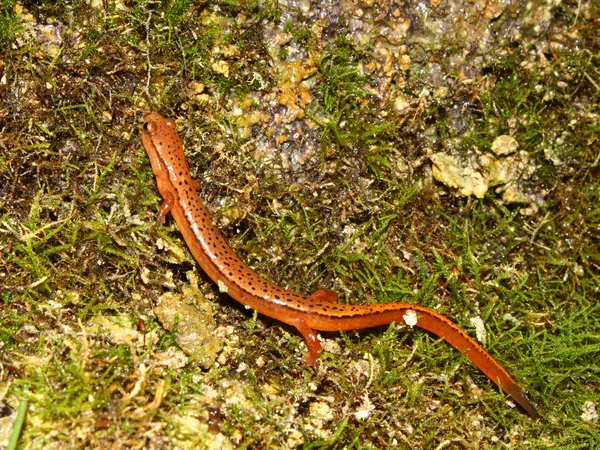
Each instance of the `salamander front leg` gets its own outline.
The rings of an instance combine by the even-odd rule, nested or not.
[[[308,347],[309,353],[305,354],[305,360],[308,365],[311,366],[315,365],[319,357],[319,353],[321,348],[321,345],[318,339],[317,333],[304,322],[304,320],[296,318],[289,324],[295,326],[305,339],[306,343]]]
[[[175,200],[173,194],[168,193],[164,196],[164,200],[160,208],[159,213],[157,219],[157,223],[162,226],[165,222],[166,214],[168,214],[172,208]]]

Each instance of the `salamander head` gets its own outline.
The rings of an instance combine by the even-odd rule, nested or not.
[[[171,119],[167,119],[156,113],[148,112],[145,116],[143,125],[144,133],[151,135],[161,132],[158,130],[165,129],[162,127],[169,128],[175,131],[175,122]]]

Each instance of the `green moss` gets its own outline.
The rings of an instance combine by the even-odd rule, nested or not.
[[[22,28],[17,17],[13,13],[16,2],[15,0],[0,0],[0,47],[6,48],[18,35],[21,32]]]
[[[585,50],[551,51],[544,66],[514,43],[492,56],[477,83],[461,85],[459,72],[442,53],[435,55],[456,90],[443,99],[419,94],[436,89],[414,58],[415,70],[396,72],[392,80],[364,68],[373,60],[373,48],[356,42],[343,14],[321,34],[319,20],[286,9],[276,2],[139,2],[121,9],[107,3],[96,9],[83,2],[40,4],[33,15],[42,22],[52,16],[68,27],[59,59],[45,54],[43,44],[33,41],[18,49],[3,45],[3,102],[0,112],[0,335],[3,402],[14,409],[25,398],[30,406],[18,444],[29,448],[123,446],[196,447],[215,437],[208,429],[208,409],[217,410],[216,429],[239,448],[287,447],[291,429],[300,433],[304,448],[436,448],[447,440],[471,449],[489,445],[574,448],[599,446],[594,425],[581,419],[583,405],[599,401],[600,381],[594,359],[599,350],[598,317],[600,197],[597,145],[598,126],[597,33],[590,20],[561,5],[552,10],[561,26],[578,33]],[[154,223],[161,200],[139,138],[141,111],[152,108],[177,119],[192,171],[203,183],[201,196],[222,227],[231,245],[256,271],[283,286],[306,294],[323,287],[338,291],[341,303],[411,302],[436,309],[476,336],[470,318],[479,316],[487,329],[487,348],[527,390],[547,421],[539,424],[506,405],[508,398],[458,352],[427,332],[393,325],[355,332],[323,333],[324,349],[319,367],[307,369],[301,360],[306,344],[296,330],[245,310],[220,293],[191,259],[171,219],[164,227]],[[455,198],[450,190],[431,182],[427,152],[477,147],[486,152],[498,134],[512,134],[539,168],[525,187],[538,196],[540,215],[523,218],[517,208],[500,204],[494,192],[481,201]],[[186,284],[185,271],[198,270],[201,290],[214,301],[229,344],[220,364],[205,372],[193,364],[179,365],[176,341],[152,316],[159,294]],[[266,36],[283,27],[292,39],[278,50],[285,64],[289,55],[305,55],[306,69],[318,68],[302,81],[310,93],[306,119],[285,123],[285,105],[278,103],[277,56]],[[11,43],[20,30],[10,2],[3,3],[0,39]],[[244,123],[251,131],[243,134],[232,112],[238,107],[247,115],[260,109],[270,120]],[[320,423],[311,422],[314,403],[328,404],[332,417]],[[391,108],[397,91],[414,100],[406,112]],[[207,98],[197,101],[190,87],[201,83]],[[458,127],[449,111],[459,105],[464,128]],[[229,76],[216,71],[211,64],[221,60],[229,65]],[[290,139],[276,149],[274,141],[285,130]],[[389,80],[391,96],[377,97]],[[365,420],[354,415],[358,410],[369,410]],[[448,54],[461,56],[458,48],[448,48]]]

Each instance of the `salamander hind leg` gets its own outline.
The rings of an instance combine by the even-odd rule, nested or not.
[[[297,328],[304,338],[308,347],[309,352],[305,356],[305,360],[308,365],[311,366],[315,365],[319,357],[319,353],[321,348],[321,345],[318,339],[317,333],[311,328],[307,325],[305,321],[299,318],[297,318],[289,322],[289,324]]]

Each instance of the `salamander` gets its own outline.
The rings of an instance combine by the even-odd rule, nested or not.
[[[335,331],[361,329],[393,323],[403,323],[424,329],[441,338],[461,352],[491,380],[507,393],[534,418],[539,419],[539,415],[524,391],[501,365],[480,345],[457,325],[447,318],[426,307],[398,302],[381,304],[355,305],[338,303],[338,296],[333,290],[321,289],[309,295],[289,291],[262,277],[247,266],[230,247],[202,203],[198,194],[200,183],[192,178],[175,122],[154,113],[147,113],[144,120],[142,138],[144,147],[149,157],[160,195],[164,200],[160,208],[157,220],[158,224],[164,224],[167,213],[171,214],[194,258],[219,289],[246,307],[296,328],[305,339],[309,352],[306,356],[307,365],[316,365],[321,347],[316,331]]]

